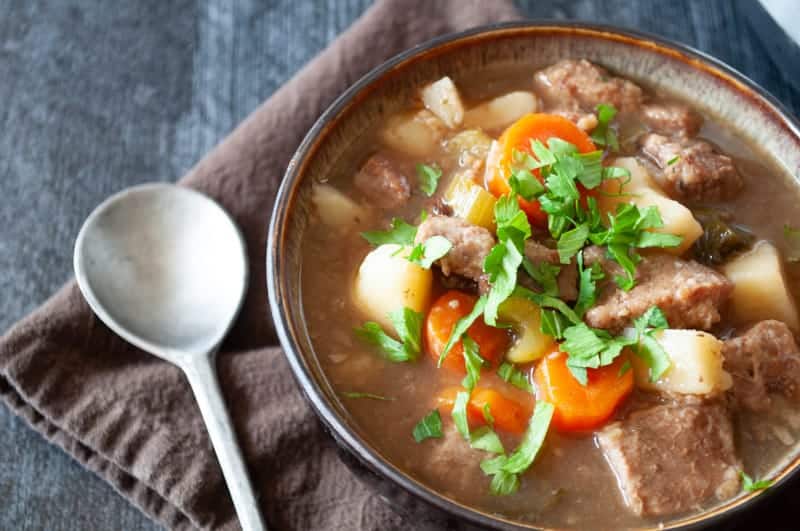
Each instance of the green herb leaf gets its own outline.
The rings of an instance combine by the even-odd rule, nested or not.
[[[462,391],[457,393],[452,411],[452,418],[457,429],[464,439],[470,440],[469,423],[468,425],[467,408],[470,394],[466,391]]]
[[[643,314],[634,320],[634,324],[636,333],[635,342],[631,347],[634,353],[648,365],[650,372],[650,381],[656,383],[671,366],[671,361],[669,356],[655,337],[655,334],[668,328],[669,324],[665,315],[657,306],[652,306]]]
[[[525,374],[517,368],[514,364],[507,362],[503,362],[497,370],[497,375],[503,380],[524,391],[533,392],[533,389]]]
[[[596,282],[604,278],[605,274],[602,269],[599,263],[595,262],[589,269],[584,268],[583,252],[582,251],[577,254],[577,261],[579,277],[579,289],[578,298],[574,307],[575,311],[579,316],[583,316],[587,310],[595,304],[597,297],[597,289]]]
[[[670,166],[676,163],[681,159],[680,155],[676,155],[667,161],[667,166]]]
[[[609,125],[617,113],[617,109],[611,104],[602,103],[596,106],[596,111],[598,120],[598,124],[592,132],[591,137],[595,144],[608,147],[611,151],[619,151],[619,144],[616,133]]]
[[[581,318],[561,299],[543,294],[536,293],[528,289],[521,286],[517,286],[513,294],[520,297],[527,298],[542,308],[550,308],[558,311],[573,324],[577,324],[582,322]]]
[[[415,263],[425,269],[430,269],[434,262],[445,256],[453,247],[452,243],[446,238],[442,236],[436,235],[431,237],[424,242],[415,246],[407,258],[410,262]]]
[[[421,337],[422,324],[424,315],[409,308],[406,307],[389,313],[388,316],[401,340],[408,351],[414,353],[420,353],[422,348]]]
[[[381,355],[386,359],[393,362],[403,362],[414,361],[419,353],[410,351],[403,342],[397,340],[386,334],[378,323],[369,321],[365,323],[361,328],[356,328],[355,332],[358,337],[364,341],[378,347]]]
[[[437,367],[441,367],[441,365],[454,344],[459,341],[468,329],[483,312],[486,305],[486,296],[481,296],[476,302],[471,312],[457,321],[451,332],[449,339],[438,360]]]
[[[496,496],[501,496],[510,495],[516,492],[519,487],[519,477],[515,474],[510,474],[502,470],[493,476],[490,485],[490,493]]]
[[[396,400],[392,397],[387,397],[367,392],[361,392],[350,391],[346,392],[341,392],[340,394],[348,398],[359,399],[363,398],[370,399],[385,401],[391,401]]]
[[[495,431],[488,426],[481,426],[470,433],[470,446],[475,449],[483,450],[489,452],[497,454],[504,454],[505,452],[502,443]]]
[[[563,264],[568,264],[573,256],[584,247],[590,232],[588,224],[584,223],[562,234],[557,244],[557,248],[559,255],[560,262]]]
[[[542,289],[542,293],[555,297],[559,297],[558,276],[561,270],[560,266],[546,262],[542,262],[535,266],[529,259],[523,257],[522,265],[525,270]]]
[[[490,406],[487,401],[483,406],[482,411],[484,419],[489,426],[492,427],[494,426],[494,417],[492,416]]]
[[[508,460],[503,466],[503,470],[509,473],[516,474],[520,474],[527,470],[535,459],[543,443],[551,421],[554,410],[554,406],[550,403],[541,400],[536,402],[535,408],[526,431],[523,435],[521,443],[513,453],[509,456]]]
[[[417,231],[417,227],[409,224],[399,218],[393,218],[391,222],[391,229],[387,231],[372,231],[362,232],[361,236],[374,246],[386,244],[397,244],[402,246],[413,245]]]
[[[440,414],[437,409],[433,409],[415,425],[412,434],[417,443],[429,438],[440,438],[443,436],[442,429],[442,422]]]
[[[555,310],[540,308],[540,319],[541,321],[540,330],[544,333],[553,337],[557,340],[563,339],[564,330],[569,327],[571,323],[569,321],[563,314]]]
[[[519,195],[527,200],[531,200],[545,191],[544,187],[529,170],[523,168],[512,171],[509,181],[509,185],[513,195]]]
[[[491,326],[496,326],[499,306],[513,293],[517,280],[517,273],[522,262],[522,254],[515,243],[510,239],[496,245],[485,261],[484,270],[489,276],[491,285],[484,312],[484,321]]]
[[[745,471],[740,471],[739,474],[741,478],[742,482],[742,489],[748,492],[753,492],[766,489],[773,485],[774,481],[770,480],[755,480],[744,472]]]
[[[465,334],[462,339],[462,348],[466,371],[467,373],[462,382],[462,386],[471,392],[479,380],[481,368],[487,363],[479,354],[479,348],[477,343],[470,338],[468,334]]]
[[[416,170],[419,180],[421,190],[429,197],[435,193],[440,178],[442,174],[442,170],[437,166],[433,165],[434,166],[423,164],[416,164]]]
[[[578,173],[577,178],[584,187],[588,189],[593,189],[600,185],[603,179],[602,152],[598,151],[575,155],[582,164],[582,170]]]

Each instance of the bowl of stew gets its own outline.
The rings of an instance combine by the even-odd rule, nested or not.
[[[291,161],[273,213],[268,246],[268,281],[271,309],[293,372],[313,408],[349,458],[400,499],[415,500],[464,522],[502,529],[695,528],[732,514],[785,483],[798,466],[800,426],[800,351],[796,341],[800,284],[800,130],[797,123],[773,98],[733,69],[694,50],[647,35],[590,25],[514,22],[436,39],[389,60],[344,93],[316,123]]]

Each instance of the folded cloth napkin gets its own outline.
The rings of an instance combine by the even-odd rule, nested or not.
[[[276,191],[291,155],[316,118],[332,100],[373,67],[396,53],[435,36],[518,16],[510,2],[387,0],[378,3],[249,117],[180,182],[216,198],[233,216],[245,235],[250,262],[251,282],[244,307],[219,356],[221,385],[264,512],[273,529],[398,529],[412,527],[356,480],[336,457],[335,448],[300,395],[281,351],[267,307],[264,265],[267,227]],[[113,334],[93,314],[72,281],[44,305],[9,331],[0,341],[0,395],[8,406],[39,432],[103,478],[148,515],[169,528],[237,529],[238,523],[193,396],[180,370],[132,347]]]

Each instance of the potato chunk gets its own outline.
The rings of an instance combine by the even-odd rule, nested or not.
[[[464,116],[464,108],[458,91],[454,83],[449,77],[445,76],[437,81],[424,87],[421,91],[421,96],[424,106],[441,120],[448,127],[452,129],[458,127],[462,123]]]
[[[545,334],[541,331],[540,308],[530,300],[518,297],[511,297],[500,305],[498,312],[501,321],[510,323],[517,337],[516,341],[508,351],[505,356],[508,361],[515,363],[526,363],[534,361],[555,350],[556,345],[551,336]]]
[[[732,384],[732,378],[723,368],[723,358],[722,353],[723,343],[711,334],[701,331],[678,329],[668,329],[655,334],[656,339],[670,358],[671,366],[657,382],[650,382],[650,369],[637,355],[630,355],[637,385],[642,388],[656,391],[672,393],[706,395],[715,394],[729,389]],[[635,336],[635,329],[625,329],[625,336]]]
[[[412,113],[401,113],[391,117],[381,135],[384,143],[391,149],[416,157],[422,157],[434,151],[447,129],[446,125],[435,115],[426,108]]]
[[[538,105],[537,97],[531,92],[523,91],[515,91],[483,103],[466,111],[464,118],[464,127],[479,127],[485,129],[496,129],[505,127],[528,113],[536,112]]]
[[[652,179],[644,167],[632,157],[623,157],[615,160],[612,164],[629,170],[631,174],[630,181],[623,187],[623,191],[630,196],[612,197],[602,194],[598,196],[598,205],[602,213],[615,213],[618,204],[625,202],[636,204],[640,208],[654,206],[658,208],[664,223],[664,227],[652,230],[656,232],[674,234],[683,236],[683,242],[676,248],[665,248],[664,251],[677,255],[683,254],[703,233],[702,227],[689,209],[680,203],[667,197]],[[621,180],[608,180],[603,183],[602,188],[605,193],[618,194]]]
[[[330,185],[315,183],[312,187],[311,200],[320,219],[327,226],[342,232],[354,230],[367,220],[370,214],[369,210],[359,205],[343,193]]]
[[[733,259],[723,266],[723,273],[735,284],[731,299],[734,319],[742,323],[773,319],[783,322],[796,332],[800,330],[798,326],[798,313],[784,275],[778,250],[769,242],[761,241],[752,250]]]
[[[358,271],[353,292],[354,302],[367,318],[381,324],[387,332],[395,332],[387,313],[406,307],[423,314],[429,306],[433,279],[432,272],[408,261],[405,257],[409,252],[394,244],[384,244],[371,251],[363,260]]]

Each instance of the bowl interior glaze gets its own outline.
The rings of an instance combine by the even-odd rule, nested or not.
[[[297,380],[314,409],[339,442],[370,469],[451,514],[480,525],[504,529],[533,529],[474,510],[435,492],[389,463],[359,435],[359,431],[329,384],[319,364],[304,321],[301,296],[301,247],[309,212],[311,182],[327,180],[331,171],[355,152],[363,134],[383,118],[407,106],[417,87],[448,74],[457,85],[482,72],[520,67],[533,71],[564,58],[585,58],[598,63],[623,76],[691,102],[708,115],[731,126],[743,140],[759,147],[764,158],[800,180],[800,126],[773,98],[733,69],[692,49],[646,35],[597,26],[547,23],[507,23],[435,39],[396,57],[371,72],[339,98],[315,124],[290,163],[277,199],[269,233],[267,274],[271,308],[282,343]],[[702,514],[674,521],[662,529],[690,529],[705,526],[723,515],[729,516],[762,494],[751,494],[728,502]],[[795,457],[776,471],[777,482],[784,482],[800,461]]]

